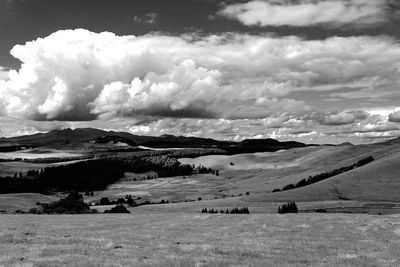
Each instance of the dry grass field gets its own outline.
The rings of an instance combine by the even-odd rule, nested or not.
[[[0,152],[0,159],[12,159],[14,158],[31,159],[56,158],[70,158],[83,156],[83,154],[78,153],[74,151],[68,151],[52,149],[25,149],[27,150],[22,150],[11,152]]]
[[[0,194],[0,213],[9,213],[14,212],[17,210],[28,211],[29,209],[37,207],[36,202],[47,203],[58,200],[58,198],[54,196],[48,196],[40,194],[34,193],[19,193],[17,194]]]
[[[219,214],[215,215],[198,213],[193,214],[172,212],[164,213],[139,212],[126,215],[60,215],[55,216],[37,215],[0,215],[0,265],[7,266],[400,266],[400,215],[382,216],[347,214],[307,214],[285,215],[267,214],[233,215]]]

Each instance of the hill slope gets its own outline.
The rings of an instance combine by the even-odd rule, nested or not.
[[[337,147],[334,149],[340,149],[333,153],[325,150],[326,155],[319,160],[315,159],[309,163],[308,167],[304,166],[299,169],[297,173],[288,175],[282,178],[280,185],[298,182],[302,178],[306,178],[309,174],[307,170],[313,170],[313,174],[317,174],[316,170],[323,171],[330,171],[337,168],[353,164],[358,160],[368,155],[373,156],[376,160],[366,165],[341,174],[313,184],[291,190],[273,193],[262,194],[261,196],[254,196],[246,198],[251,201],[314,201],[337,200],[378,201],[389,201],[400,202],[400,144],[383,144],[368,145],[353,147],[341,148]],[[328,161],[331,157],[335,157],[335,164],[322,164]]]

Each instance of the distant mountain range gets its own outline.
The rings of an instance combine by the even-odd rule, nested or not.
[[[303,143],[291,141],[287,142],[283,142],[273,139],[246,139],[240,142],[226,141],[222,141],[209,138],[188,137],[171,135],[151,136],[145,136],[135,135],[125,132],[106,131],[92,128],[84,128],[72,129],[68,128],[61,130],[53,130],[49,132],[30,135],[7,138],[0,138],[0,150],[4,151],[9,150],[17,150],[23,147],[51,147],[59,149],[70,149],[82,147],[82,145],[93,144],[123,143],[132,147],[139,146],[143,146],[155,148],[220,148],[232,153],[241,153],[259,151],[273,151],[298,147],[308,146]]]

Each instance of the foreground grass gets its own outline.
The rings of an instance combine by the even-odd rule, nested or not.
[[[264,214],[242,215],[166,213],[145,213],[121,215],[62,215],[58,216],[32,215],[0,215],[0,266],[134,266],[400,266],[400,215],[380,216],[345,214],[308,214],[286,215]]]

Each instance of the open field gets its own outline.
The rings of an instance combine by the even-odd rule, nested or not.
[[[235,187],[229,184],[229,179],[220,176],[220,177],[210,174],[198,174],[191,176],[180,176],[168,178],[160,178],[140,181],[122,180],[109,186],[106,190],[100,192],[96,192],[95,195],[113,197],[119,197],[129,195],[140,197],[147,197],[151,200],[159,200],[163,199],[172,202],[179,202],[187,200],[196,200],[200,197],[205,200],[208,199],[222,198],[224,196],[232,196]],[[243,194],[246,192],[240,192]]]
[[[291,167],[298,166],[300,159],[290,161],[286,161],[280,160],[279,156],[283,151],[279,151],[275,152],[267,152],[255,153],[241,154],[229,156],[225,155],[215,155],[205,156],[194,158],[182,158],[178,160],[183,164],[197,165],[202,165],[208,168],[218,169],[225,170],[242,170],[265,169],[279,169]]]
[[[12,266],[191,266],[381,266],[400,266],[400,261],[400,219],[400,215],[384,216],[333,214],[262,215],[219,215],[174,213],[139,213],[127,215],[83,215],[79,216],[7,215],[0,215],[0,265]]]
[[[15,212],[16,210],[27,211],[31,208],[37,207],[36,202],[46,203],[58,200],[58,198],[54,196],[48,196],[40,194],[34,193],[21,193],[17,194],[0,194],[0,212]]]
[[[30,170],[38,170],[43,169],[49,167],[72,164],[78,162],[83,161],[86,159],[81,159],[79,160],[72,160],[63,162],[49,163],[35,163],[22,161],[18,161],[0,162],[0,176],[12,176],[16,173],[22,172],[25,173]]]
[[[69,151],[58,150],[54,149],[25,149],[27,150],[22,150],[11,152],[0,152],[0,159],[10,159],[17,158],[26,159],[57,158],[67,158],[78,157],[83,156],[83,154]]]

